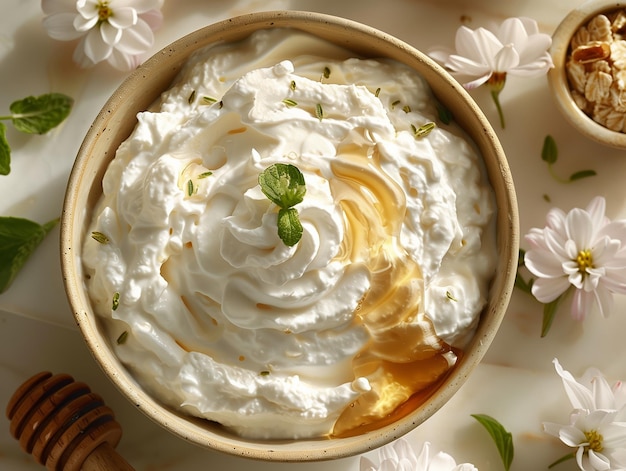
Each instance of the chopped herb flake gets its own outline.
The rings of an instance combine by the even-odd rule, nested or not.
[[[317,118],[321,121],[324,117],[324,112],[321,104],[317,103],[315,109],[315,114]]]
[[[294,107],[298,105],[298,103],[292,99],[286,98],[281,101],[287,106],[290,107]]]
[[[128,331],[123,331],[118,337],[116,341],[117,344],[120,345],[124,344],[126,341],[128,337]]]
[[[111,240],[104,234],[101,232],[96,231],[92,232],[91,237],[98,242],[102,244],[108,244]]]
[[[119,292],[115,292],[113,296],[112,303],[112,309],[113,311],[117,310],[119,306],[120,296]]]
[[[427,136],[436,126],[434,122],[428,122],[416,128],[416,127],[412,125],[412,127],[414,134],[416,138],[421,138]]]

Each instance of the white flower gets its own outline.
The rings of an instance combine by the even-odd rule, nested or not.
[[[612,305],[612,293],[626,293],[626,220],[611,221],[605,217],[605,200],[601,197],[595,197],[586,209],[574,208],[568,214],[557,208],[550,210],[547,216],[547,225],[544,229],[532,228],[525,238],[530,247],[525,256],[525,267],[538,278],[533,282],[532,293],[541,303],[549,303],[556,300],[571,288],[575,289],[571,311],[572,315],[575,319],[582,320],[593,305],[598,305],[601,315],[606,317],[609,313]]]
[[[465,463],[457,465],[454,459],[446,453],[440,452],[431,458],[430,455],[430,443],[426,441],[423,445],[420,453],[418,456],[405,439],[399,439],[383,447],[379,451],[379,465],[377,466],[365,457],[361,457],[360,466],[360,471],[478,471],[472,464]]]
[[[130,70],[137,67],[154,43],[153,31],[162,24],[161,8],[164,0],[42,0],[41,4],[44,14],[43,25],[52,39],[64,41],[81,39],[74,52],[74,60],[82,67],[89,67],[106,60],[116,68],[122,70]]]
[[[626,399],[626,395],[621,382],[617,382],[612,388],[601,373],[595,369],[588,370],[579,382],[570,373],[562,368],[556,358],[553,362],[557,372],[561,378],[566,392],[574,409],[571,414],[569,424],[543,423],[544,432],[557,437],[565,444],[576,449],[575,456],[579,468],[584,471],[604,470],[609,471],[626,470]]]
[[[504,127],[504,119],[498,97],[505,84],[507,74],[524,77],[532,77],[544,74],[553,66],[552,58],[548,51],[551,45],[551,35],[540,33],[536,21],[529,18],[508,18],[493,32],[484,28],[474,30],[462,25],[457,31],[455,41],[456,52],[441,48],[430,51],[429,55],[439,62],[469,90],[488,83],[492,91],[492,96],[499,112],[502,127]]]

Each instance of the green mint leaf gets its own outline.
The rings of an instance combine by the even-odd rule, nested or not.
[[[33,134],[44,134],[62,122],[70,113],[73,103],[73,99],[63,94],[57,93],[49,93],[37,97],[31,96],[25,98],[14,102],[10,105],[10,110],[12,114],[11,119],[15,128],[22,132]]]
[[[581,170],[583,171],[578,171],[572,174],[569,179],[570,181],[574,181],[593,176],[597,175],[597,173],[593,170]]]
[[[35,250],[43,240],[46,235],[57,225],[58,219],[53,220],[41,226],[37,223],[26,219],[11,217],[0,217],[0,293],[5,291],[10,285],[29,257]]]
[[[505,471],[509,471],[514,455],[514,448],[512,436],[498,421],[488,415],[480,414],[472,414],[473,417],[488,431],[495,443],[504,465]]]
[[[298,243],[302,236],[303,228],[299,219],[298,211],[294,208],[280,208],[278,215],[278,235],[285,244],[290,247]]]
[[[556,143],[554,139],[551,135],[547,135],[544,140],[541,156],[543,161],[547,162],[549,164],[553,164],[557,161],[558,155],[558,149]]]
[[[306,190],[304,177],[298,168],[290,164],[277,163],[270,166],[259,175],[258,180],[261,189],[268,199],[283,209],[289,208],[303,201]]]
[[[0,123],[0,175],[8,175],[10,172],[10,154],[11,152],[9,144],[6,138],[6,126],[2,123]]]

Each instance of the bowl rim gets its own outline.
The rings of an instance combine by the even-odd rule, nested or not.
[[[343,458],[366,452],[390,442],[411,431],[442,407],[463,384],[471,372],[482,359],[493,339],[505,314],[513,289],[519,251],[519,216],[513,181],[503,149],[491,125],[478,106],[461,85],[433,60],[408,44],[383,32],[355,21],[320,13],[280,10],[241,15],[206,26],[186,35],[160,50],[129,75],[107,101],[89,129],[79,150],[68,181],[60,224],[61,265],[66,293],[76,322],[94,360],[122,394],[149,418],[175,435],[197,445],[237,456],[269,461],[295,462],[316,461]],[[283,441],[252,441],[216,433],[205,427],[207,420],[188,417],[164,406],[143,391],[107,345],[107,341],[100,332],[86,296],[82,281],[79,256],[84,233],[78,232],[82,222],[87,219],[85,212],[75,210],[81,200],[80,188],[86,182],[91,190],[100,184],[91,154],[99,140],[126,138],[131,130],[116,130],[109,126],[119,106],[128,106],[124,93],[148,79],[162,80],[164,91],[172,80],[154,79],[152,73],[159,70],[162,62],[174,69],[179,68],[193,50],[203,46],[243,38],[255,29],[289,27],[319,34],[323,31],[329,31],[342,37],[346,47],[358,53],[352,42],[361,37],[368,38],[368,49],[384,50],[389,49],[414,65],[418,65],[431,77],[425,77],[430,84],[435,77],[440,91],[452,91],[460,101],[460,106],[477,118],[466,131],[481,138],[476,142],[484,156],[487,150],[493,162],[488,169],[490,182],[502,205],[497,212],[498,233],[507,236],[497,242],[500,262],[491,289],[497,293],[481,316],[476,334],[452,374],[446,378],[432,399],[399,421],[356,437]],[[334,42],[335,36],[328,33],[327,38]],[[106,164],[114,155],[105,157]],[[178,71],[170,70],[170,77]]]
[[[582,134],[592,140],[607,146],[626,150],[626,133],[614,131],[596,122],[576,105],[571,95],[569,84],[565,69],[565,64],[571,39],[579,27],[585,24],[597,14],[626,7],[626,2],[611,0],[588,0],[568,13],[554,31],[550,51],[555,66],[548,71],[548,83],[552,91],[559,109],[568,122]]]

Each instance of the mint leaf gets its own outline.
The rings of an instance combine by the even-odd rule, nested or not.
[[[278,218],[278,234],[281,239],[286,245],[291,246],[295,245],[301,238],[303,231],[297,210],[291,207],[303,201],[306,190],[304,176],[295,165],[277,163],[270,166],[259,175],[258,181],[262,191],[268,198],[271,201],[280,207]]]
[[[48,233],[55,227],[59,220],[55,219],[43,225],[37,223],[26,219],[11,217],[0,217],[0,293],[4,292],[10,285],[29,257],[35,250],[43,240]]]
[[[549,164],[553,164],[557,161],[558,155],[558,149],[556,143],[554,139],[551,135],[546,135],[542,149],[541,157],[543,161],[547,162]]]
[[[597,173],[593,170],[581,170],[583,171],[578,171],[572,174],[569,179],[570,181],[574,181],[593,176],[597,175]]]
[[[3,119],[10,118],[15,128],[22,132],[32,134],[44,134],[62,122],[70,113],[73,103],[73,99],[63,94],[57,93],[50,93],[35,97],[31,96],[25,98],[14,102],[10,106],[11,116]]]
[[[306,190],[304,176],[297,167],[291,164],[285,164],[277,163],[270,166],[259,175],[258,181],[264,194],[274,203],[285,210],[303,201]]]
[[[8,142],[6,138],[6,126],[2,123],[0,123],[0,175],[8,175],[10,172],[10,147]]]
[[[298,211],[294,208],[289,208],[285,209],[281,208],[278,214],[278,234],[282,241],[288,246],[293,246],[302,238],[303,228],[299,219]]]
[[[505,471],[509,471],[514,455],[514,449],[512,435],[496,420],[488,415],[480,414],[472,414],[472,416],[488,431],[495,443],[504,465]]]

